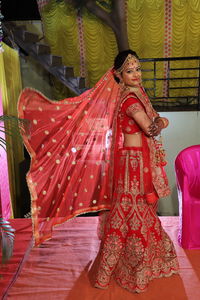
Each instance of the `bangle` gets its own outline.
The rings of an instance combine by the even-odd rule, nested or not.
[[[167,118],[158,116],[154,119],[155,120],[153,121],[158,123],[160,120],[162,123],[162,128],[166,128],[168,126],[169,122]]]
[[[166,128],[169,124],[169,122],[167,118],[162,117],[158,118],[161,120],[163,124],[163,128]]]

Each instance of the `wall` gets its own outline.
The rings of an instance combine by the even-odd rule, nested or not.
[[[171,196],[161,199],[159,205],[159,213],[162,215],[178,215],[178,200],[176,187],[174,165],[175,159],[178,153],[185,148],[193,145],[200,144],[200,112],[196,112],[161,112],[160,115],[169,119],[170,123],[168,127],[163,132],[163,140],[165,148],[167,152],[167,156],[168,164],[166,168],[172,192]]]
[[[32,58],[30,57],[26,58],[22,58],[20,57],[21,70],[22,78],[22,82],[23,88],[27,87],[31,87],[38,90],[44,94],[47,98],[54,99],[53,95],[51,83],[50,78],[50,74],[38,63]]]

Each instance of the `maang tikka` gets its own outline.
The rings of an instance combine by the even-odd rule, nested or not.
[[[129,53],[121,67],[114,71],[117,73],[115,74],[119,74],[124,71],[124,69],[130,68],[133,67],[136,62],[140,62],[139,61],[134,55],[130,54]]]

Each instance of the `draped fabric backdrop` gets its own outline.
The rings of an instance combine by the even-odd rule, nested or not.
[[[179,57],[186,56],[196,56],[200,55],[200,45],[199,41],[200,35],[200,2],[196,0],[127,0],[125,6],[127,17],[128,34],[130,47],[136,51],[141,58]],[[69,4],[63,2],[57,3],[56,0],[37,0],[40,10],[47,41],[50,45],[53,53],[62,56],[64,64],[74,67],[76,77],[87,73],[87,81],[89,86],[93,86],[106,70],[110,67],[117,52],[115,37],[112,30],[99,19],[85,9],[83,9],[81,18],[77,16],[77,11]],[[177,71],[174,75],[176,77],[180,75],[195,76],[197,71]],[[167,77],[166,68],[166,64],[160,63],[159,66],[158,75]],[[166,95],[166,86],[161,82],[158,86],[157,91],[157,95]],[[181,63],[173,63],[171,67],[176,66],[188,67],[188,63],[179,62]],[[197,66],[197,61],[189,62],[189,66]],[[145,63],[144,68],[152,67],[152,64]],[[181,82],[175,81],[174,86],[180,86]],[[107,4],[111,4],[111,0],[104,0]],[[147,72],[144,76],[148,78],[151,74]],[[151,83],[145,84],[146,86],[150,87]]]
[[[0,194],[0,217],[2,217],[6,219],[10,218],[12,211],[10,200],[9,182],[8,173],[7,156],[6,151],[2,148],[4,147],[0,147]],[[2,100],[1,87],[0,89],[0,115],[3,115],[3,105]],[[5,134],[2,132],[0,132],[0,138],[5,138]],[[2,53],[0,53],[0,62],[2,62]],[[1,126],[4,124],[0,123]]]
[[[200,6],[200,2],[197,0],[172,0],[172,23],[173,23],[171,40],[172,38],[172,48],[171,55],[175,57],[178,56],[199,56],[200,54]],[[175,67],[188,68],[188,67],[199,68],[199,62],[194,60],[195,61],[175,62],[171,65],[172,69],[175,65]],[[184,77],[194,77],[198,76],[198,70],[182,70],[173,72],[175,77],[181,76]],[[174,86],[183,86],[189,83],[198,86],[198,80],[183,80],[180,82],[174,82]],[[187,91],[187,95],[191,95],[195,94],[193,89]],[[184,90],[180,91],[179,89],[179,95],[184,96],[185,92]]]
[[[5,44],[3,44],[4,53],[0,53],[0,85],[2,93],[3,111],[3,115],[8,115],[17,116],[17,103],[19,94],[22,88],[20,68],[19,58],[18,51],[14,50]],[[16,135],[15,137],[7,137],[10,146],[7,150],[8,163],[9,177],[10,188],[10,192],[12,203],[12,208],[16,214],[17,206],[19,207],[19,201],[20,196],[19,179],[20,179],[19,172],[19,164],[23,159],[23,145],[21,140],[16,139]],[[8,207],[10,205],[7,203]],[[23,199],[20,200],[23,201]]]

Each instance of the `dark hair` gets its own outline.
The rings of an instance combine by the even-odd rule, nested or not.
[[[132,54],[134,56],[139,60],[139,58],[136,52],[130,49],[126,50],[119,52],[117,56],[115,57],[114,64],[114,70],[116,70],[120,68],[123,64],[128,55],[128,54]],[[119,82],[119,78],[115,76],[114,77],[118,84]]]

